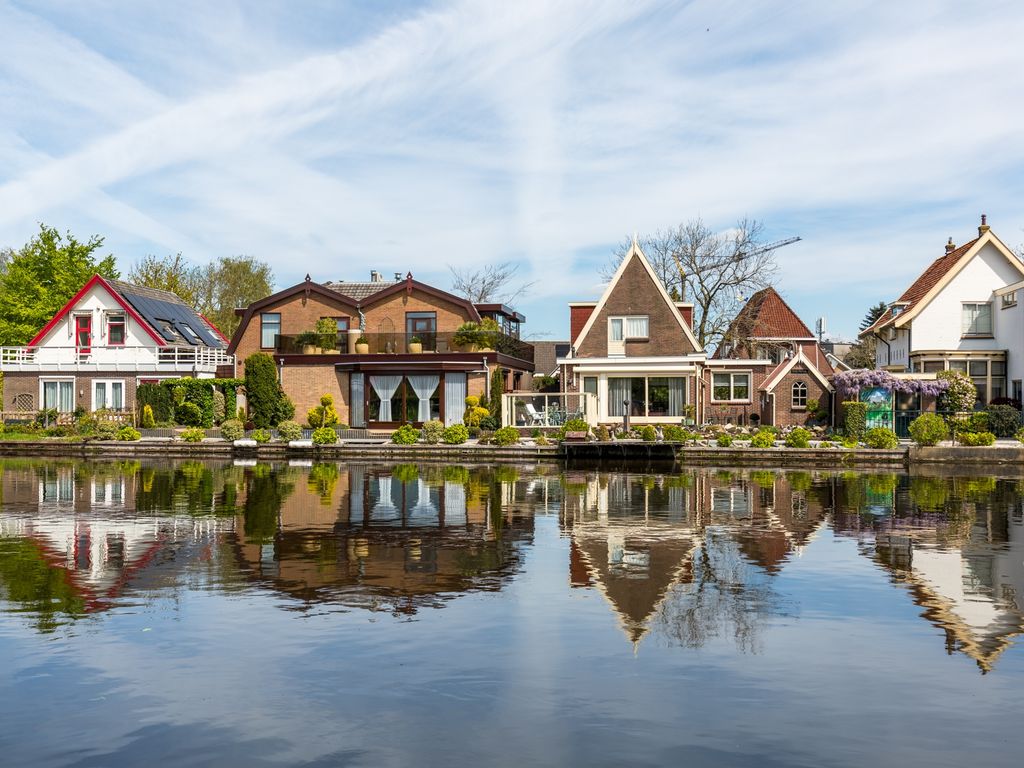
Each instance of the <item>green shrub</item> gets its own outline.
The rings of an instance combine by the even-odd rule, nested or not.
[[[502,395],[504,391],[505,374],[505,370],[499,366],[494,371],[491,376],[491,384],[489,396],[489,406],[490,414],[495,420],[495,429],[500,427],[502,415]],[[484,320],[485,325],[489,320],[495,327],[495,331],[497,331],[497,325],[490,317]],[[496,339],[499,335],[497,332],[494,334]],[[487,346],[496,346],[495,342]]]
[[[1024,427],[1016,432],[1014,436],[1020,443],[1024,444]]]
[[[790,448],[799,448],[804,449],[810,447],[810,443],[811,433],[806,429],[798,427],[789,432],[785,439],[785,445]]]
[[[259,444],[263,444],[271,442],[271,434],[269,430],[263,429],[255,429],[251,435],[251,439],[255,440]]]
[[[866,431],[864,438],[864,442],[869,448],[883,450],[888,450],[895,449],[899,443],[898,437],[893,430],[885,427],[875,427]]]
[[[185,401],[175,407],[175,421],[179,424],[187,426],[201,426],[202,422],[202,413],[200,407],[193,402]]]
[[[992,432],[982,431],[984,432],[964,432],[959,434],[958,438],[961,444],[965,446],[990,446],[994,444],[996,437]]]
[[[687,430],[680,426],[676,425],[668,425],[663,428],[663,440],[670,442],[685,442],[690,434]]]
[[[819,400],[815,398],[808,398],[806,402],[806,409],[808,413],[812,414],[816,414],[819,410]]]
[[[841,444],[843,448],[852,450],[860,448],[860,442],[856,439],[847,437],[842,440]]]
[[[727,448],[732,446],[733,442],[733,436],[726,432],[720,432],[716,437],[716,442],[719,447]]]
[[[74,428],[64,425],[56,425],[46,429],[44,434],[48,437],[68,437],[74,434],[75,432]]]
[[[287,420],[278,424],[277,430],[281,439],[287,441],[299,440],[302,436],[302,426],[295,421]]]
[[[141,424],[142,428],[149,429],[155,428],[155,419],[153,410],[151,405],[147,404],[143,406],[141,418]]]
[[[501,428],[495,431],[492,438],[494,444],[501,446],[512,445],[518,443],[520,439],[518,431],[512,426]]]
[[[491,414],[481,417],[479,427],[484,430],[494,431],[501,427],[500,419],[496,416]]]
[[[337,443],[338,437],[335,428],[331,427],[322,427],[312,431],[312,442],[316,445],[329,445]]]
[[[972,411],[977,401],[977,392],[974,383],[966,374],[959,371],[945,370],[936,373],[936,379],[948,382],[948,387],[946,391],[939,395],[938,402],[939,410],[954,412]]]
[[[612,437],[610,432],[607,426],[603,425],[599,425],[599,426],[595,428],[595,435],[597,439],[602,442],[606,442],[611,441]]]
[[[112,421],[106,420],[96,421],[95,433],[98,440],[116,440],[119,428],[118,424]]]
[[[125,425],[117,432],[116,439],[119,441],[137,441],[141,439],[141,433],[130,425]]]
[[[280,401],[283,395],[278,381],[278,372],[272,356],[263,352],[257,352],[245,359],[244,366],[245,385],[249,416],[254,425],[259,428],[268,428],[279,422]]]
[[[949,438],[949,429],[945,419],[934,413],[923,413],[910,423],[909,432],[911,437],[918,446],[933,446]]]
[[[558,435],[559,439],[564,439],[567,432],[580,432],[589,433],[590,429],[586,421],[578,418],[574,418],[566,421],[559,429]]]
[[[220,426],[221,435],[225,440],[232,441],[244,438],[244,426],[242,422],[238,420],[225,420]]]
[[[180,435],[181,439],[187,442],[196,443],[202,441],[205,436],[205,430],[197,427],[191,427],[184,430]]]
[[[469,438],[469,430],[464,424],[454,424],[444,429],[442,435],[442,439],[445,444],[452,445],[457,445],[465,443]]]
[[[310,409],[307,413],[307,421],[311,428],[317,428],[325,426],[333,426],[337,425],[339,421],[339,417],[333,403],[333,397],[329,394],[324,394],[320,399],[320,404]]]
[[[424,440],[427,444],[438,444],[442,440],[445,428],[442,422],[437,420],[431,420],[424,423],[422,429],[422,433]]]
[[[279,393],[279,397],[275,414],[274,425],[279,424],[280,422],[294,419],[295,413],[295,406],[291,399],[281,390]]]
[[[753,435],[752,435],[750,443],[752,448],[770,448],[774,447],[775,437],[774,431],[764,430],[760,430]]]
[[[1021,426],[1021,412],[1011,405],[1005,404],[989,405],[987,410],[988,420],[988,429],[998,437],[1003,438],[1012,437]]]
[[[212,415],[214,424],[219,424],[225,419],[226,413],[225,409],[226,405],[225,396],[223,392],[218,389],[214,388],[211,393],[212,397]]]
[[[551,445],[551,441],[550,441],[542,434],[535,439],[535,444],[538,446],[546,446]]]
[[[866,429],[866,424],[867,404],[857,401],[844,401],[842,404],[844,411],[844,430],[847,437],[860,439],[864,437]]]
[[[157,384],[140,384],[136,391],[136,401],[144,413],[146,406],[150,408],[154,418],[154,422],[168,422],[172,420],[174,411],[174,405],[169,388]]]
[[[645,425],[640,428],[641,441],[652,442],[657,440],[657,432],[654,426],[649,425]]]
[[[414,444],[419,441],[420,434],[420,430],[415,428],[408,424],[405,424],[391,434],[391,442],[395,444],[406,445]]]

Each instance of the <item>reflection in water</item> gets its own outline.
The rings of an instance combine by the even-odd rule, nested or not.
[[[886,571],[920,608],[921,616],[942,630],[947,650],[968,655],[987,673],[1024,627],[1024,528],[1019,484],[995,479],[847,473],[692,471],[673,476],[532,469],[347,464],[233,466],[186,462],[169,466],[7,460],[3,464],[3,512],[0,516],[0,590],[8,612],[22,613],[42,632],[134,600],[146,600],[179,589],[271,589],[299,611],[329,605],[409,615],[466,593],[501,591],[525,569],[536,534],[535,520],[557,510],[571,588],[599,592],[633,648],[651,636],[668,645],[696,648],[729,636],[743,652],[759,652],[765,634],[779,619],[800,616],[801,595],[778,586],[789,565],[825,528],[829,536],[856,541],[859,553]]]

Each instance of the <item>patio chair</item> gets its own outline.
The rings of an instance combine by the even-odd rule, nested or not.
[[[546,424],[544,414],[539,413],[532,404],[527,403],[525,406],[525,410],[532,422],[527,426],[545,426]]]

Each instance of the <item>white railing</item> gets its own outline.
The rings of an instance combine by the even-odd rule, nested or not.
[[[92,347],[86,354],[73,347],[0,347],[0,371],[121,371],[197,373],[213,373],[218,366],[232,365],[234,358],[223,350],[204,347],[176,346],[161,347],[125,346]]]
[[[570,419],[583,419],[590,427],[598,425],[598,407],[597,396],[590,393],[568,392],[555,392],[547,393],[522,391],[502,394],[502,418],[503,426],[530,427],[544,428],[561,426]]]

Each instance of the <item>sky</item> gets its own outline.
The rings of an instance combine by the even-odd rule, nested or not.
[[[43,223],[79,236],[102,235],[124,271],[144,256],[180,253],[195,263],[243,253],[271,263],[279,289],[303,280],[367,279],[372,268],[450,287],[449,269],[513,260],[533,287],[516,306],[527,315],[526,334],[557,340],[568,336],[568,301],[596,299],[602,290],[601,268],[622,239],[698,218],[724,232],[742,217],[763,221],[768,239],[803,238],[779,251],[777,287],[809,325],[824,315],[832,335],[851,337],[869,305],[895,298],[952,238],[958,244],[974,237],[981,213],[1011,248],[1024,242],[1024,3],[1011,2],[604,2],[560,1],[388,3],[268,0],[0,2],[0,247],[23,245]]]

